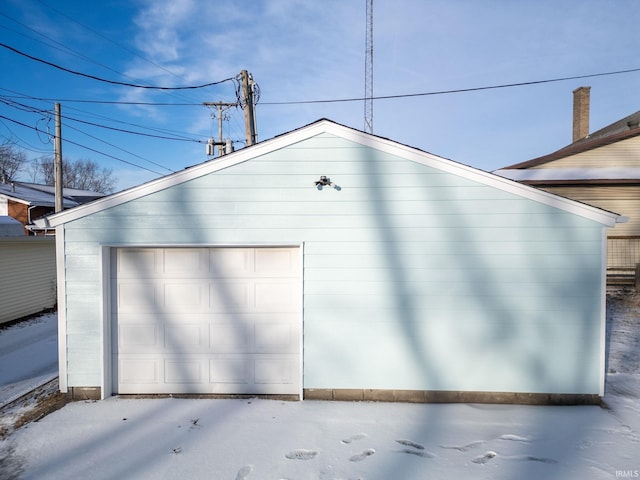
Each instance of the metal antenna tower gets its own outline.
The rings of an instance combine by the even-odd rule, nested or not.
[[[373,0],[366,0],[366,29],[365,52],[365,81],[364,104],[364,132],[373,133]]]

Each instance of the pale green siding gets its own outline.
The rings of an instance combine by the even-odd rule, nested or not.
[[[69,386],[100,386],[102,292],[101,245],[304,245],[303,380],[305,388],[353,388],[599,393],[601,352],[602,224],[508,192],[326,134],[65,224],[68,373]],[[342,188],[317,190],[314,183],[323,174]]]

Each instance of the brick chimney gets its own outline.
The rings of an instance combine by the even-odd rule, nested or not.
[[[590,97],[590,87],[583,86],[573,90],[573,142],[586,138],[589,134]]]

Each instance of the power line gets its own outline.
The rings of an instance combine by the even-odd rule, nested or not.
[[[106,83],[117,85],[143,89],[150,89],[167,91],[188,90],[199,89],[216,85],[229,81],[233,81],[236,79],[232,77],[217,81],[199,85],[189,86],[170,87],[134,84],[126,82],[122,82],[108,79],[72,70],[49,61],[28,54],[6,44],[0,42],[0,46],[22,56],[34,61],[47,65],[65,72]]]
[[[199,143],[205,143],[205,141],[187,137],[182,137],[150,134],[124,129],[109,126],[83,120],[70,116],[64,114],[63,118],[72,121],[110,130],[119,131],[119,132],[143,136],[167,140],[180,141]],[[18,102],[14,100],[10,100],[6,97],[0,96],[0,102],[17,109],[27,112],[50,115],[50,110],[41,109]],[[164,131],[161,129],[155,129],[135,124],[120,121],[96,114],[91,114],[92,116],[115,122],[159,132]],[[86,113],[81,110],[75,109],[79,112]],[[165,130],[165,132],[171,133],[171,131]]]
[[[441,95],[470,92],[533,85],[581,79],[615,75],[639,72],[640,68],[623,70],[565,77],[551,79],[487,86],[448,90],[419,93],[378,96],[370,97],[374,100],[379,100]],[[358,97],[354,98],[297,101],[267,102],[262,102],[261,105],[286,105],[305,104],[328,103],[359,102],[368,99],[363,97]]]
[[[208,136],[189,132],[184,132],[154,127],[150,127],[138,124],[115,119],[110,117],[68,106],[67,110],[75,111],[90,117],[101,119],[118,124],[126,125],[142,129],[174,136],[175,137],[180,137],[185,141],[196,141],[191,137],[202,137],[206,139]]]
[[[132,131],[132,130],[121,129],[116,127],[112,127],[91,122],[67,116],[63,116],[64,119],[77,122],[96,127],[124,133],[148,137],[166,140],[189,142],[198,143],[206,143],[203,140],[191,139],[175,137],[171,137],[158,135]]]
[[[50,151],[48,150],[41,149],[32,145],[28,142],[15,133],[4,121],[0,121],[0,124],[10,133],[11,137],[4,137],[12,144],[19,145],[21,149],[36,153],[43,154],[50,153]]]
[[[100,104],[121,105],[158,106],[193,106],[201,108],[204,102],[196,103],[169,103],[155,102],[111,101],[94,100],[49,98],[41,97],[36,97],[17,91],[0,87],[0,91],[7,91],[15,95],[0,95],[0,102],[3,98],[8,100],[13,98],[28,99],[36,101],[68,103]],[[185,134],[183,135],[203,136],[198,134],[186,132],[182,132],[149,127],[116,119],[86,111],[72,107],[66,107],[69,109],[88,114],[94,117],[121,124],[128,125],[153,131],[166,133],[174,135]],[[231,120],[236,123],[234,130],[241,130],[236,117],[232,115]],[[239,133],[235,136],[241,136]]]
[[[45,101],[57,101],[63,103],[80,103],[95,104],[116,105],[149,106],[196,106],[201,107],[204,102],[194,103],[181,103],[159,102],[126,101],[116,101],[94,100],[68,99],[38,98],[40,97],[26,97],[34,100]],[[6,98],[11,98],[10,96],[6,96]],[[23,98],[22,96],[17,98]]]
[[[573,80],[640,72],[640,68],[634,68],[623,70],[590,74],[564,77],[515,83],[447,90],[427,92],[367,97],[357,97],[338,99],[324,99],[274,102],[261,102],[260,105],[290,105],[303,104],[359,102],[370,99],[377,100],[407,98],[423,96],[431,96],[470,92],[542,84]],[[76,99],[58,99],[35,97],[24,95],[25,98],[42,101],[58,101],[68,103],[104,104],[123,105],[160,106],[196,106],[201,107],[202,103],[135,102],[131,101],[114,101],[98,100]],[[0,88],[0,90],[11,91],[11,90]],[[9,95],[4,98],[11,98]]]
[[[160,175],[164,175],[163,173],[155,171],[146,167],[137,164],[106,153],[100,151],[79,143],[70,140],[66,138],[63,140],[67,143],[69,143],[93,152],[115,160],[150,172]]]
[[[172,137],[165,135],[154,135],[137,132],[125,129],[119,129],[81,120],[67,115],[63,117],[69,120],[76,121],[84,123],[101,128],[109,129],[137,135],[148,136],[153,138],[200,143],[205,143],[206,140],[199,140],[181,135],[203,136],[193,133],[179,132],[163,129],[153,128],[137,124],[114,119],[109,117],[69,107],[73,110],[90,115],[90,116],[121,124],[128,125],[152,131],[173,135]],[[49,110],[38,109],[13,100],[15,98],[28,99],[38,101],[52,102],[65,101],[65,100],[36,97],[20,92],[0,87],[0,89],[16,95],[0,95],[0,102],[4,103],[24,111],[49,114]],[[138,104],[147,104],[156,105],[150,102],[111,102],[109,103]],[[97,103],[92,101],[78,100],[84,103]],[[188,105],[202,107],[202,103]],[[170,106],[176,104],[166,104]],[[66,100],[71,102],[74,100]]]
[[[61,48],[55,46],[38,39],[1,25],[0,28],[4,28],[14,32],[17,34],[51,47],[68,54],[69,53],[90,63],[97,65],[120,75],[131,80],[136,80],[128,75],[108,66],[94,60],[54,39],[47,35],[19,21],[4,13],[0,12],[0,14],[11,21],[61,47]],[[94,34],[108,41],[162,70],[178,78],[180,78],[177,74],[154,62],[140,55],[134,51],[109,38],[97,31],[85,25],[42,1],[38,0],[38,2],[62,16]],[[189,98],[177,92],[170,92],[170,94],[178,97]]]
[[[94,60],[79,52],[46,35],[41,33],[27,25],[13,18],[0,11],[0,15],[16,23],[26,29],[33,32],[46,39],[49,43],[45,42],[34,37],[10,28],[4,25],[0,27],[27,38],[67,54],[70,54],[85,61],[96,65],[128,78],[130,78],[125,74]]]
[[[93,152],[126,164],[145,170],[158,175],[164,175],[163,173],[159,172],[153,170],[143,166],[100,151],[74,141],[65,138],[65,142],[69,143]],[[44,133],[48,134],[48,132],[44,132],[40,130],[36,127],[33,127],[24,123],[10,118],[0,114],[0,118],[30,129],[40,133]]]
[[[67,116],[63,116],[64,119],[93,126],[122,132],[130,134],[140,135],[168,140],[183,141],[189,141],[197,143],[203,143],[205,142],[193,139],[188,139],[174,138],[137,132],[101,125],[91,122],[81,120]],[[167,170],[172,173],[176,171],[128,151],[74,127],[67,125],[68,128],[83,134],[93,139],[141,159],[149,163]],[[7,102],[0,98],[0,102],[27,112],[36,113],[50,114],[50,111],[37,109],[17,102]],[[25,126],[27,125],[15,121],[13,122]],[[36,126],[36,132],[42,132]],[[65,138],[66,142],[73,143],[73,142]],[[83,146],[82,147],[91,150],[89,147]],[[109,156],[103,152],[98,153]]]
[[[4,98],[24,98],[33,100],[49,102],[72,103],[100,104],[111,105],[151,106],[173,106],[177,107],[192,106],[202,107],[204,102],[190,103],[161,102],[139,101],[121,101],[99,100],[77,99],[56,98],[42,97],[37,97],[21,93],[0,87],[0,90],[3,90],[14,93],[16,95],[3,95]]]
[[[26,112],[35,113],[47,113],[50,111],[46,109],[41,109],[12,100],[8,97],[0,96],[0,102],[12,107]]]
[[[37,131],[40,131],[36,128],[16,120],[10,118],[3,115],[0,115],[0,118],[30,129]]]
[[[175,171],[165,166],[147,159],[139,155],[129,151],[95,136],[81,130],[68,125],[65,126],[65,127],[85,135],[95,140],[133,156],[138,158],[151,164],[164,169],[172,173],[175,173]]]
[[[177,78],[181,78],[181,76],[159,64],[141,55],[137,52],[118,42],[108,37],[103,34],[71,17],[63,12],[50,5],[42,0],[35,0],[39,3],[76,24],[109,42],[119,47],[129,53],[168,73]]]

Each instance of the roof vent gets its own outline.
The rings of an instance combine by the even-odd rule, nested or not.
[[[627,122],[627,126],[631,129],[637,128],[640,124],[640,119],[632,119]]]

